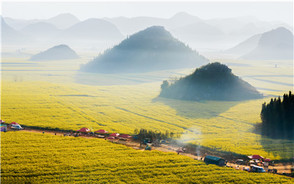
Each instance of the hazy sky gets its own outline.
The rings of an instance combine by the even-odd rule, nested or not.
[[[179,12],[186,12],[204,19],[219,18],[242,16],[253,16],[261,20],[277,20],[285,22],[292,25],[293,19],[293,1],[267,1],[256,2],[252,1],[242,2],[219,2],[221,1],[213,2],[167,2],[90,2],[85,2],[81,3],[77,2],[48,2],[44,3],[36,2],[8,2],[10,1],[2,3],[2,15],[5,17],[28,19],[42,19],[49,18],[61,13],[72,13],[80,19],[83,20],[92,17],[100,18],[103,17],[112,17],[125,16],[129,17],[142,16],[148,16],[168,18]]]

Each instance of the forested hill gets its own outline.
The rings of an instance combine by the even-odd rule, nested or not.
[[[236,100],[243,100],[261,98],[262,96],[255,88],[248,83],[244,81],[240,78],[232,73],[231,69],[225,65],[218,62],[208,64],[197,69],[191,74],[187,76],[175,81],[170,85],[168,81],[164,81],[161,87],[161,91],[160,96],[162,97],[178,99],[187,100],[227,100],[231,101]]]
[[[175,38],[161,26],[153,26],[130,36],[119,44],[111,49],[106,50],[103,54],[81,67],[82,71],[90,72],[109,73],[135,73],[152,71],[169,69],[184,68],[197,67],[204,63],[208,63],[208,60]]]
[[[293,95],[290,90],[289,94],[285,94],[284,93],[282,101],[280,97],[272,99],[271,100],[268,104],[264,103],[262,106],[261,116],[262,122],[262,133],[267,136],[269,136],[275,138],[294,138],[294,95]]]

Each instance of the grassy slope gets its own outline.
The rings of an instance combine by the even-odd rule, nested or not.
[[[1,144],[2,148],[1,159],[1,183],[101,183],[166,183],[170,182],[175,183],[271,183],[291,183],[294,179],[270,174],[259,174],[249,173],[228,168],[224,168],[211,165],[206,165],[202,162],[193,160],[187,157],[171,153],[167,153],[155,151],[141,151],[126,147],[121,145],[110,143],[102,139],[90,139],[58,136],[35,133],[23,132],[9,132],[1,134]]]
[[[138,75],[101,75],[77,74],[73,71],[78,65],[54,63],[43,62],[34,67],[3,66],[3,70],[13,70],[20,69],[25,71],[4,71],[1,95],[2,99],[2,107],[1,118],[8,122],[16,121],[22,124],[75,130],[85,126],[95,130],[101,128],[115,132],[132,133],[135,128],[145,128],[163,131],[167,130],[180,133],[186,132],[181,140],[196,143],[223,150],[244,154],[258,154],[275,159],[293,157],[294,141],[267,139],[255,132],[255,125],[261,121],[259,115],[262,102],[269,100],[269,96],[265,99],[239,102],[189,102],[159,98],[156,98],[159,93],[161,82],[155,82],[170,76],[178,76],[188,71],[150,73]],[[274,81],[279,80],[284,83],[290,83],[292,77],[287,77],[291,72],[291,68],[287,66],[276,68],[262,64],[254,66],[237,67],[232,65],[233,72],[240,76],[253,85],[257,87],[266,95],[277,95],[292,88],[287,85],[257,80],[265,75],[282,75],[282,77],[274,77]],[[98,86],[75,83],[77,75],[88,83],[102,82],[119,83],[124,82],[129,85]],[[7,60],[4,62],[26,62],[17,60]],[[143,81],[148,83],[138,84],[138,80]],[[271,80],[270,76],[266,79]]]

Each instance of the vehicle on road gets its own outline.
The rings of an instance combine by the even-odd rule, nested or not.
[[[11,129],[20,130],[24,129],[20,126],[22,125],[17,124],[12,124],[11,127]]]

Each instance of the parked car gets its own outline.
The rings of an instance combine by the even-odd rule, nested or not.
[[[245,163],[243,159],[237,159],[235,163],[239,165],[245,165]]]
[[[12,124],[11,127],[11,129],[20,130],[24,129],[18,124]]]
[[[266,172],[263,167],[258,166],[254,165],[252,165],[250,171],[251,172],[265,173]]]

